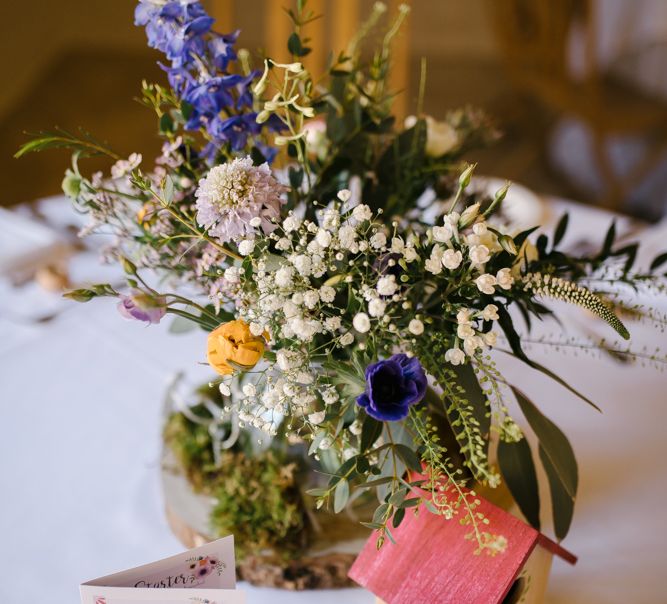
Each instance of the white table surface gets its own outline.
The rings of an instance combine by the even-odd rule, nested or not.
[[[164,519],[159,482],[160,416],[164,390],[176,371],[186,369],[192,378],[206,380],[209,373],[196,363],[204,360],[205,334],[200,331],[171,336],[164,325],[148,327],[120,318],[111,299],[76,306],[29,287],[18,291],[0,282],[0,475],[3,484],[0,505],[0,603],[19,604],[46,601],[56,604],[75,604],[80,582],[182,551]],[[649,368],[622,367],[607,360],[544,351],[534,348],[536,358],[569,379],[603,406],[604,414],[598,414],[550,382],[511,360],[498,359],[506,371],[570,437],[580,462],[580,492],[572,530],[564,545],[581,558],[576,568],[556,560],[549,585],[548,604],[654,604],[665,600],[664,572],[667,567],[667,482],[664,469],[667,447],[664,435],[667,424],[666,375]],[[343,601],[350,604],[372,603],[371,595],[360,590],[296,593],[247,587],[249,604],[317,601],[322,604]],[[607,215],[575,206],[580,235],[604,236]],[[648,326],[632,329],[640,342],[665,347],[665,337]],[[78,279],[93,278],[98,270],[94,257],[82,255],[74,272]],[[55,309],[63,311],[55,318],[40,325],[29,320]],[[69,215],[57,201],[48,210],[67,223]],[[667,241],[664,235],[652,235],[653,241]],[[573,321],[587,320],[575,313]]]

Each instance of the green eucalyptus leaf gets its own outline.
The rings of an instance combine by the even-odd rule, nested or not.
[[[661,266],[667,262],[667,252],[659,254],[651,263],[650,266],[650,271],[653,271]]]
[[[498,445],[497,456],[500,469],[504,479],[513,497],[517,503],[521,511],[531,525],[540,531],[540,499],[536,472],[530,448],[525,437],[517,442],[509,443],[501,440]]]
[[[569,531],[573,516],[575,500],[568,493],[562,481],[558,471],[551,459],[541,445],[538,452],[549,481],[554,525],[554,532],[559,540],[563,539]]]
[[[362,453],[368,450],[377,440],[382,433],[383,423],[376,420],[369,415],[367,415],[363,422],[360,441],[360,452]]]
[[[569,214],[565,213],[559,221],[554,233],[553,244],[554,249],[562,240],[566,232],[569,220]]]
[[[336,486],[334,494],[334,513],[340,513],[344,509],[347,504],[349,497],[350,493],[349,482],[345,479],[341,479]]]
[[[170,325],[168,331],[173,334],[180,334],[189,332],[196,329],[197,325],[193,322],[183,317],[179,316],[175,316]]]
[[[578,485],[578,469],[576,459],[569,441],[558,427],[541,413],[537,407],[516,387],[511,388],[528,422],[539,440],[539,454],[550,482],[553,513],[556,533],[559,539],[564,537],[570,526]]]
[[[408,468],[418,473],[422,472],[422,466],[421,461],[414,451],[410,448],[402,444],[396,444],[392,446],[396,452],[399,456],[405,463]]]

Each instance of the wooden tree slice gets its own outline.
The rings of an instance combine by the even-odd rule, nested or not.
[[[347,576],[348,570],[368,537],[369,531],[360,525],[357,520],[345,516],[320,513],[316,518],[319,530],[311,547],[298,560],[289,560],[273,551],[262,551],[237,563],[238,578],[257,586],[280,588],[294,590],[328,589],[350,587],[355,585]],[[214,540],[208,529],[209,513],[214,502],[211,498],[195,493],[169,454],[165,454],[162,465],[162,479],[166,516],[171,530],[186,548],[192,548]]]

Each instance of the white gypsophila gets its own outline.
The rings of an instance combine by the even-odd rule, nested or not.
[[[255,245],[255,241],[251,239],[247,239],[240,242],[238,246],[238,251],[242,256],[246,256],[250,255],[254,251]]]
[[[110,171],[112,179],[120,179],[125,177],[141,164],[142,160],[142,155],[137,153],[132,153],[127,160],[119,160],[112,166]]]
[[[417,336],[422,335],[424,331],[424,325],[422,321],[418,319],[412,319],[409,323],[408,328],[409,332]]]
[[[353,227],[349,225],[344,225],[339,229],[338,234],[339,248],[344,249],[351,250],[356,242],[357,233]]]
[[[453,348],[446,351],[445,356],[445,361],[453,365],[461,365],[465,360],[465,355],[463,351],[457,348]]]
[[[348,431],[349,429],[350,433],[356,436],[360,435],[362,430],[362,422],[358,419],[357,419],[349,426]]]
[[[249,397],[253,397],[257,395],[257,390],[255,385],[251,383],[247,383],[249,384],[244,385],[242,390],[245,396]]]
[[[340,225],[340,212],[334,207],[323,210],[320,215],[321,217],[321,225],[324,229],[332,231],[336,230]]]
[[[458,268],[461,264],[463,260],[462,252],[458,250],[448,249],[444,251],[442,258],[442,263],[444,267],[450,270],[454,270]]]
[[[322,401],[327,405],[333,404],[339,400],[339,395],[334,387],[328,387],[321,391]]]
[[[370,329],[371,325],[369,317],[366,313],[360,312],[355,315],[353,319],[353,325],[356,330],[360,333],[367,333]]]
[[[301,224],[301,220],[294,215],[290,214],[283,221],[282,225],[284,232],[289,233],[298,230]]]
[[[265,330],[264,326],[259,323],[252,321],[254,322],[250,322],[249,327],[250,332],[255,336],[259,336],[263,334]]]
[[[317,291],[313,290],[310,290],[303,295],[303,302],[306,307],[311,310],[315,308],[319,302],[320,297]]]
[[[289,327],[299,340],[306,342],[310,342],[314,337],[318,333],[321,331],[322,327],[320,322],[314,319],[309,319],[298,316],[289,320]]]
[[[333,287],[327,285],[323,285],[319,291],[319,296],[323,303],[331,303],[334,301],[336,293]]]
[[[329,317],[325,319],[325,328],[331,332],[337,331],[341,327],[342,323],[341,317],[337,316],[333,317]]]
[[[333,439],[329,436],[325,436],[320,442],[318,449],[324,451],[330,449],[333,444]]]
[[[495,291],[494,287],[496,284],[496,279],[493,275],[487,274],[481,274],[475,281],[477,288],[483,293],[488,295],[492,295]]]
[[[483,309],[482,313],[482,317],[484,321],[489,321],[498,320],[499,316],[497,312],[499,308],[494,304],[489,304]]]
[[[292,303],[298,306],[301,306],[304,302],[304,294],[301,292],[295,292],[291,297],[291,299]]]
[[[303,385],[308,385],[312,384],[315,380],[315,376],[308,371],[299,371],[296,376],[295,379],[296,382]]]
[[[240,267],[228,267],[224,272],[224,279],[230,283],[235,284],[240,282]]]
[[[292,244],[289,238],[285,237],[280,237],[276,243],[276,248],[280,251],[286,251],[290,248]]]
[[[345,203],[350,200],[352,194],[350,190],[346,189],[341,189],[337,194],[338,199],[344,203]]]
[[[487,226],[485,222],[484,221],[480,221],[480,222],[475,223],[472,228],[473,232],[476,236],[483,236],[487,234]]]
[[[331,244],[332,236],[330,232],[324,229],[320,228],[317,233],[315,242],[316,241],[318,245],[322,248],[326,248]],[[311,250],[309,246],[309,251],[313,252],[316,250]]]
[[[386,307],[386,303],[382,300],[378,298],[372,298],[368,304],[368,314],[373,317],[379,317],[385,314]]]
[[[488,248],[484,245],[473,245],[469,250],[469,256],[471,261],[476,265],[481,265],[486,263],[490,258],[490,252]]]
[[[470,309],[462,308],[458,310],[456,318],[458,325],[465,324],[471,324],[471,313]]]
[[[496,275],[496,279],[497,283],[502,289],[509,290],[512,286],[514,282],[514,279],[511,273],[511,269],[507,268],[503,268],[498,271]]]
[[[457,336],[462,339],[469,338],[475,335],[475,332],[471,325],[467,324],[459,324],[457,327]]]
[[[348,332],[341,336],[341,337],[339,341],[341,346],[347,346],[351,345],[354,341],[354,337],[352,333]]]
[[[290,257],[290,261],[296,269],[300,275],[305,277],[309,276],[312,272],[312,261],[311,257],[304,254],[300,254],[296,256]]]
[[[302,355],[296,351],[281,349],[276,354],[276,361],[280,369],[285,372],[299,366],[303,361]]]
[[[369,221],[372,217],[372,213],[370,207],[364,204],[360,204],[353,209],[352,214],[353,218],[360,222]]]
[[[227,383],[223,382],[222,381],[219,385],[219,390],[222,396],[227,397],[231,395],[231,391],[230,387]]]
[[[396,280],[394,275],[385,275],[379,279],[376,288],[378,293],[383,296],[392,296],[397,291],[398,287]]]
[[[371,247],[377,250],[383,249],[386,245],[387,241],[387,237],[382,231],[377,232],[371,237],[370,242]]]
[[[317,411],[319,412],[315,412],[308,415],[308,419],[312,424],[317,425],[321,424],[324,420],[326,415],[326,411]]]
[[[261,218],[259,217],[255,217],[250,220],[250,225],[255,228],[261,226],[262,222]]]
[[[292,286],[293,282],[294,270],[291,266],[283,266],[275,272],[274,277],[275,284],[279,287],[287,289]]]

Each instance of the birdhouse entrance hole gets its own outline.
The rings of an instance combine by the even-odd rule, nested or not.
[[[505,597],[502,602],[502,604],[518,604],[524,592],[526,581],[523,577],[519,577],[521,578],[516,579]]]

